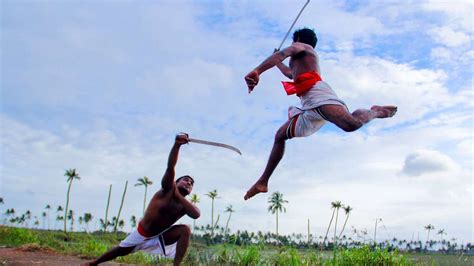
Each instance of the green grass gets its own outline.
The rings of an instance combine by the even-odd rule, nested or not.
[[[290,247],[278,247],[262,244],[239,246],[231,244],[207,245],[201,241],[193,240],[184,262],[188,265],[300,265],[381,265],[474,265],[474,256],[466,256],[435,254],[401,254],[396,251],[391,252],[379,249],[372,250],[367,246],[360,248],[338,250],[334,252],[311,249],[298,249]],[[53,231],[33,230],[21,228],[15,228],[0,226],[0,246],[17,247],[25,245],[51,249],[62,254],[72,255],[87,259],[96,258],[112,247],[117,245],[126,235],[122,233],[115,234],[111,233],[96,233],[92,234],[73,232],[66,235],[60,231]],[[136,264],[157,265],[169,265],[172,261],[168,259],[162,259],[156,256],[140,252],[124,257],[116,258],[117,262]]]

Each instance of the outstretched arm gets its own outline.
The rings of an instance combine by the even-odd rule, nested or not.
[[[299,44],[295,43],[290,46],[284,49],[273,54],[266,59],[258,66],[252,71],[245,76],[245,80],[247,84],[249,92],[249,94],[258,83],[259,79],[259,75],[269,69],[282,63],[282,61],[291,56],[305,49]]]
[[[175,185],[174,179],[175,177],[175,168],[178,158],[180,146],[184,144],[188,143],[188,136],[185,134],[181,134],[176,136],[174,145],[172,147],[169,155],[167,168],[164,175],[162,179],[162,188],[164,191],[168,191],[172,189]]]

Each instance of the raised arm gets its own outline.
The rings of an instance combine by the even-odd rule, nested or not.
[[[174,188],[175,184],[174,180],[175,176],[175,167],[178,159],[179,151],[181,145],[188,143],[188,136],[185,134],[181,134],[176,136],[174,145],[172,147],[169,155],[167,168],[164,175],[162,179],[162,188],[164,191],[168,191]]]
[[[304,50],[304,48],[301,44],[297,43],[293,43],[292,45],[284,49],[273,54],[266,59],[258,66],[244,77],[247,84],[250,93],[253,89],[258,83],[259,79],[259,75],[269,69],[282,63],[283,60]]]

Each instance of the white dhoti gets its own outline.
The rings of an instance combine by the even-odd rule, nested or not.
[[[131,247],[135,246],[132,253],[139,251],[148,252],[146,253],[161,255],[170,258],[174,258],[176,251],[176,243],[169,245],[165,245],[163,237],[164,232],[158,235],[151,237],[147,237],[143,236],[139,233],[137,229],[135,229],[118,245],[121,247]]]
[[[319,107],[325,105],[339,105],[343,106],[347,109],[345,103],[341,100],[340,100],[336,94],[326,82],[322,81],[318,81],[313,87],[304,94],[300,96],[302,107],[300,108],[293,106],[289,107],[288,113],[288,117],[291,121],[286,132],[288,138],[299,137],[304,137],[312,135],[324,125],[327,119],[321,111]]]

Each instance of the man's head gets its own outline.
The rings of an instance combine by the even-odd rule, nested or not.
[[[189,175],[185,175],[176,179],[176,185],[179,190],[183,196],[189,195],[191,192],[193,188],[194,183],[194,179],[190,176]]]
[[[317,37],[314,31],[310,29],[306,28],[301,28],[303,29],[296,30],[293,35],[293,41],[295,42],[299,42],[304,43],[310,45],[314,48],[316,47],[317,41]]]

